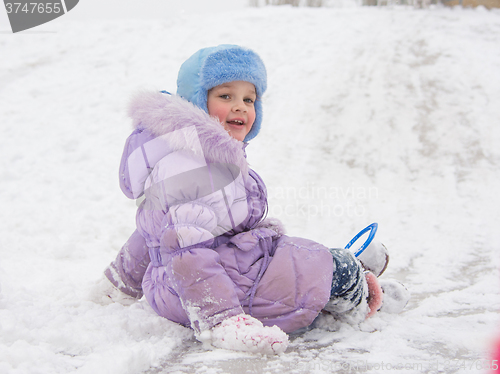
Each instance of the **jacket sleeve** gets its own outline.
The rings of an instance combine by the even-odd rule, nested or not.
[[[248,210],[242,173],[234,165],[209,163],[202,157],[198,157],[189,151],[183,150],[171,153],[158,162],[145,184],[145,203],[138,213],[137,222],[138,226],[152,247],[158,247],[158,258],[152,258],[153,264],[167,266],[168,282],[178,296],[193,328],[198,332],[206,330],[225,319],[243,312],[236,293],[234,284],[220,263],[219,255],[211,247],[214,237],[234,228],[247,217]]]
[[[170,152],[167,142],[164,142],[161,136],[155,136],[148,131],[137,127],[127,139],[123,152],[120,165],[119,174],[120,188],[127,197],[131,199],[136,199],[142,196],[144,192],[144,185],[155,164],[162,158]]]

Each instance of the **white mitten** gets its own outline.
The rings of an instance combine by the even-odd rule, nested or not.
[[[103,275],[103,277],[93,285],[89,293],[89,299],[94,302],[103,305],[107,305],[116,302],[126,306],[128,306],[136,302],[138,300],[131,296],[126,294],[121,291],[110,282],[107,277]]]
[[[276,326],[266,327],[258,320],[246,314],[241,314],[232,317],[222,322],[211,330],[202,332],[197,338],[204,343],[209,343],[215,347],[232,350],[264,354],[279,354],[284,352],[288,345],[288,335]]]
[[[383,299],[383,303],[380,310],[387,313],[396,314],[402,312],[408,303],[410,299],[411,295],[407,288],[402,284],[396,281],[392,280],[380,280],[380,285],[382,289],[384,294]]]

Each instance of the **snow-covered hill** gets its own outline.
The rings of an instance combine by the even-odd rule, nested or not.
[[[0,35],[0,373],[241,373],[424,372],[481,372],[488,362],[491,341],[500,331],[499,274],[500,136],[500,12],[483,9],[451,9],[369,8],[321,9],[270,7],[241,9],[212,13],[175,13],[164,20],[56,21],[26,33]],[[164,89],[174,91],[178,66],[199,48],[224,43],[240,44],[256,50],[266,63],[270,82],[264,105],[265,117],[262,132],[247,149],[250,163],[268,184],[271,214],[283,220],[290,235],[308,237],[329,246],[344,246],[354,234],[371,222],[379,222],[377,238],[388,246],[392,260],[384,277],[400,279],[414,295],[405,312],[397,316],[380,313],[357,328],[345,325],[334,331],[315,329],[292,336],[291,346],[283,356],[267,358],[219,350],[205,352],[189,330],[156,316],[144,300],[130,307],[97,305],[88,300],[87,291],[133,230],[136,206],[119,191],[117,171],[122,149],[131,127],[124,111],[129,98],[137,89]]]

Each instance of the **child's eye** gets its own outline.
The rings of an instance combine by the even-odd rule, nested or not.
[[[218,96],[221,98],[224,99],[229,99],[230,98],[228,94],[223,94]]]
[[[254,100],[250,98],[246,98],[248,99],[244,99],[245,102],[250,103],[254,103]]]

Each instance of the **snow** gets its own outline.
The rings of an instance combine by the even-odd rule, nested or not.
[[[317,9],[282,7],[263,7],[211,12],[174,12],[161,19],[82,20],[68,15],[29,31],[12,35],[3,23],[0,38],[0,207],[0,373],[240,373],[459,372],[485,372],[492,340],[499,332],[499,221],[500,109],[500,12],[496,10],[435,7],[421,10],[404,7],[356,7]],[[376,238],[388,247],[391,261],[382,278],[401,280],[413,294],[407,309],[397,316],[381,312],[357,327],[342,324],[291,334],[289,350],[275,358],[222,350],[206,351],[189,330],[156,316],[144,300],[128,307],[117,304],[102,306],[91,302],[87,292],[133,231],[136,205],[119,190],[117,172],[122,148],[131,128],[125,109],[131,95],[139,89],[175,90],[176,75],[181,63],[199,48],[222,43],[237,43],[257,50],[266,64],[269,76],[263,130],[247,149],[251,166],[262,176],[269,189],[271,214],[284,222],[290,235],[306,237],[333,247],[345,246],[357,232],[372,222],[380,223]]]

